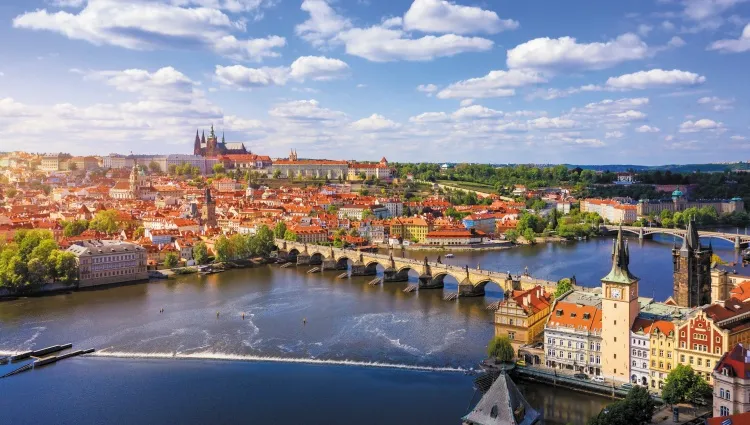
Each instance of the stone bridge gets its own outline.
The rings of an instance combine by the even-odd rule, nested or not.
[[[670,228],[646,227],[622,226],[623,232],[628,232],[639,236],[639,239],[649,238],[656,234],[660,234],[673,235],[682,238],[686,237],[686,229]],[[745,235],[719,232],[703,231],[698,231],[699,237],[704,238],[714,238],[721,239],[734,244],[735,249],[739,249],[746,247],[750,244],[750,235]],[[602,233],[617,232],[619,225],[603,225],[599,227]]]
[[[378,264],[384,268],[383,282],[407,282],[409,269],[419,273],[419,289],[443,288],[445,276],[452,276],[458,283],[458,295],[462,297],[475,296],[483,296],[486,284],[493,282],[506,292],[510,290],[524,290],[540,285],[553,292],[556,288],[556,282],[536,279],[526,275],[521,276],[517,275],[513,276],[500,272],[451,265],[430,261],[426,258],[422,261],[408,258],[394,257],[390,255],[362,252],[355,250],[344,249],[277,240],[279,258],[301,265],[311,265],[320,266],[321,271],[332,270],[349,270],[349,261],[352,261],[351,276],[376,276]]]

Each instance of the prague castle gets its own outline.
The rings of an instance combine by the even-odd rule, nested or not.
[[[207,139],[204,132],[200,137],[197,129],[194,145],[194,155],[206,157],[215,157],[220,155],[237,154],[249,154],[243,143],[226,143],[223,135],[220,143],[219,143],[212,124],[209,136]]]

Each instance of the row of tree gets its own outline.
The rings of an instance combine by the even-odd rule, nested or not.
[[[74,254],[60,249],[49,231],[22,229],[16,232],[12,242],[0,245],[0,287],[4,287],[15,293],[31,291],[39,288],[47,283],[57,281],[67,284],[72,284],[76,282],[78,272],[77,261]]]
[[[228,238],[222,235],[216,241],[214,246],[215,260],[219,262],[223,262],[235,259],[242,259],[255,256],[265,256],[269,255],[275,246],[274,232],[265,225],[259,228],[255,235],[245,234],[235,234]],[[196,257],[196,262],[201,263]],[[194,258],[195,256],[195,247],[194,249]]]

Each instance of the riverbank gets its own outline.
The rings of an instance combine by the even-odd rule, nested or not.
[[[379,249],[384,249],[398,251],[404,250],[407,251],[438,251],[447,253],[454,252],[472,252],[493,251],[497,251],[514,248],[517,245],[512,242],[508,241],[501,241],[493,243],[474,244],[464,245],[436,245],[416,244],[400,245],[396,246],[385,244],[378,245]]]

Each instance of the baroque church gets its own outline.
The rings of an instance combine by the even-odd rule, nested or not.
[[[222,137],[221,142],[218,141],[212,124],[208,139],[205,135],[205,130],[200,137],[199,134],[199,130],[196,131],[194,146],[194,155],[206,157],[215,157],[220,155],[237,154],[248,154],[250,153],[245,147],[243,143],[226,143],[222,133]]]

